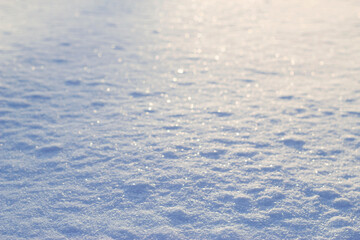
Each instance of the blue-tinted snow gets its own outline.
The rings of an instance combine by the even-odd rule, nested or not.
[[[140,1],[56,1],[33,0],[29,1],[1,1],[0,9],[0,239],[318,239],[360,239],[360,67],[360,6],[357,0],[283,1],[279,0],[231,1],[164,1],[160,0]]]

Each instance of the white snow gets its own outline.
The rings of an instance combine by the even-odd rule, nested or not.
[[[68,1],[23,0],[17,1],[1,1],[0,7],[0,239],[351,239],[360,240],[360,1],[322,0],[310,1],[255,0],[249,1],[192,0],[174,1],[156,0],[88,1],[82,0]]]

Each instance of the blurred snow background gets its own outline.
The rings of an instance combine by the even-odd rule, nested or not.
[[[194,0],[172,1],[155,0],[57,1],[33,0],[29,1],[0,1],[0,239],[355,239],[360,239],[360,66],[360,2],[355,0],[320,0],[310,1],[252,0],[246,1]]]

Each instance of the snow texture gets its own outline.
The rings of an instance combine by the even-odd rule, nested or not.
[[[163,0],[115,1],[75,0],[71,1],[19,0],[21,1],[0,1],[0,239],[347,239],[360,240],[360,2],[356,0],[301,0],[203,1],[197,0],[167,1]]]

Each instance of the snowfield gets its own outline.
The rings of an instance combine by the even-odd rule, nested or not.
[[[290,0],[208,1],[192,0],[173,1],[157,0],[114,0],[98,1],[72,0],[0,1],[0,239],[252,239],[360,239],[360,2],[356,0]]]

